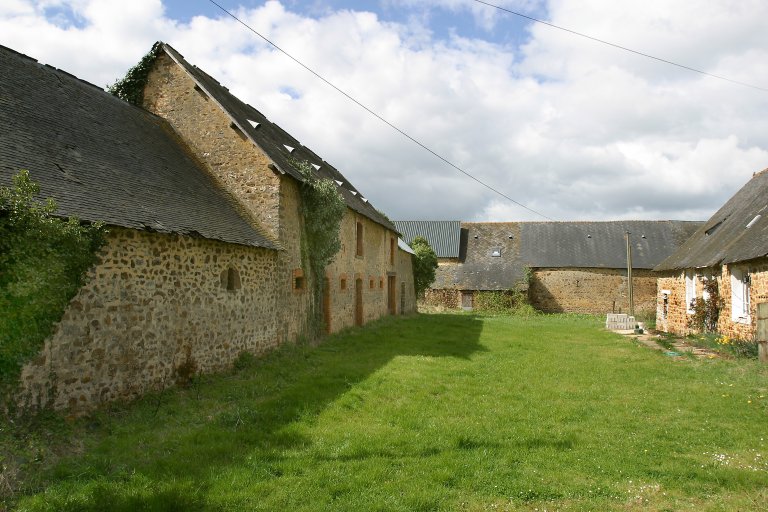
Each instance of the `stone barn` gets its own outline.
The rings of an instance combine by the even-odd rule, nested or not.
[[[453,308],[471,309],[477,292],[491,291],[526,290],[531,304],[540,311],[592,313],[624,312],[628,310],[627,254],[626,233],[630,233],[633,264],[633,293],[636,312],[654,312],[656,307],[656,276],[651,269],[678,247],[702,224],[697,222],[669,221],[549,222],[442,223],[437,226],[428,221],[397,221],[396,225],[408,242],[417,235],[425,236],[433,246],[449,245],[446,240],[458,240],[458,250],[440,259],[435,283],[425,296],[427,303]]]
[[[757,173],[676,251],[655,268],[658,272],[657,325],[665,331],[683,335],[701,330],[700,326],[690,324],[695,312],[693,304],[696,299],[713,300],[704,284],[713,280],[718,296],[722,301],[716,323],[716,331],[736,339],[754,340],[757,328],[757,305],[768,301],[768,169]]]
[[[107,242],[85,285],[72,300],[41,353],[22,370],[20,402],[25,407],[46,407],[84,411],[111,400],[127,398],[173,383],[182,367],[205,373],[226,368],[243,352],[259,354],[310,333],[314,308],[321,307],[326,330],[333,332],[387,315],[415,311],[411,254],[399,243],[397,230],[342,174],[197,67],[191,65],[169,45],[158,43],[152,51],[152,67],[144,86],[142,107],[131,105],[86,82],[0,46],[0,185],[7,186],[19,169],[28,169],[32,178],[41,185],[41,196],[56,199],[61,216],[75,216],[86,222],[104,221],[108,228]],[[307,263],[301,190],[304,179],[296,162],[307,162],[315,178],[333,180],[346,205],[340,233],[342,248],[325,271],[322,283],[314,282]],[[324,285],[320,307],[313,302],[314,289]]]

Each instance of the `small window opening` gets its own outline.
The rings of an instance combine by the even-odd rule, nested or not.
[[[302,291],[306,288],[306,283],[304,273],[302,269],[295,269],[293,272],[293,291]]]
[[[501,255],[501,248],[500,248],[496,247],[498,248],[493,248],[491,254],[492,257],[500,257]]]
[[[384,288],[384,279],[382,276],[379,281],[379,288],[382,289]]]
[[[205,91],[198,85],[197,84],[194,86],[194,90],[207,101],[209,100],[209,98]]]
[[[222,287],[228,291],[234,291],[240,289],[241,285],[240,275],[238,270],[230,266],[229,268],[221,272],[221,283]]]
[[[343,278],[340,278],[340,289],[342,290],[346,290],[347,288],[347,280],[345,277],[341,277]]]
[[[242,140],[247,140],[247,136],[234,122],[229,125]]]
[[[375,281],[374,279],[370,279],[369,281],[369,285],[370,289],[374,289],[375,287]]]
[[[395,240],[394,238],[390,238],[390,265],[394,265],[395,258],[396,244]]]

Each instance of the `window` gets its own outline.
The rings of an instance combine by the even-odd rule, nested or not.
[[[356,256],[363,257],[363,224],[360,222],[356,222]]]
[[[750,323],[750,274],[748,269],[731,269],[731,299],[732,321],[742,323]]]
[[[229,267],[223,271],[220,276],[221,286],[228,291],[235,291],[241,288],[241,284],[239,271],[233,267]]]
[[[491,256],[494,257],[501,257],[501,249],[500,247],[496,247],[491,249]]]
[[[396,243],[394,238],[390,238],[390,265],[394,265],[395,259]]]
[[[293,272],[293,290],[297,292],[304,291],[306,286],[306,282],[304,274],[302,269],[295,269]]]
[[[370,280],[369,278],[369,287],[370,289],[374,289],[375,287],[375,281],[372,277]]]
[[[346,276],[342,276],[341,278],[340,276],[340,290],[346,290],[347,288],[347,280]]]
[[[694,301],[696,297],[696,275],[694,270],[690,269],[685,271],[685,281],[686,297],[685,295],[686,307],[687,313],[692,314],[694,313],[692,306]]]

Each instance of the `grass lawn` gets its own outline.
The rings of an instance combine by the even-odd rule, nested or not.
[[[203,378],[199,385],[106,410],[74,424],[50,418],[27,434],[38,443],[52,442],[39,431],[52,430],[51,439],[65,439],[79,454],[59,458],[57,463],[42,461],[13,499],[20,510],[272,510],[276,511],[583,510],[764,510],[768,508],[768,368],[752,361],[674,359],[602,330],[597,319],[577,316],[481,317],[457,313],[385,320],[332,337],[318,347],[289,347],[261,360],[244,361],[231,374]]]

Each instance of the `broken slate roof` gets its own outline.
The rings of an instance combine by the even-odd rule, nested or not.
[[[191,155],[184,144],[163,119],[119,99],[91,84],[0,45],[0,185],[8,186],[21,168],[29,170],[31,178],[40,185],[42,198],[55,198],[58,206],[57,214],[129,228],[196,236],[244,245],[271,248],[276,247],[244,213],[233,198],[219,186]]]
[[[757,173],[676,251],[656,267],[656,271],[675,270],[691,268],[702,268],[738,262],[768,256],[768,169]]]
[[[418,236],[425,238],[429,243],[438,258],[458,258],[460,250],[460,237],[461,225],[460,221],[393,221],[397,229],[403,235],[403,239],[409,244]]]
[[[291,176],[302,183],[304,178],[292,162],[309,162],[317,177],[334,180],[347,206],[351,209],[390,230],[397,231],[391,221],[374,207],[370,203],[337,169],[314,153],[252,106],[245,103],[235,96],[225,87],[201,69],[189,63],[181,54],[168,44],[159,43],[164,51],[187,72],[201,90],[214,100],[231,119],[233,124],[270,158],[278,171]]]

